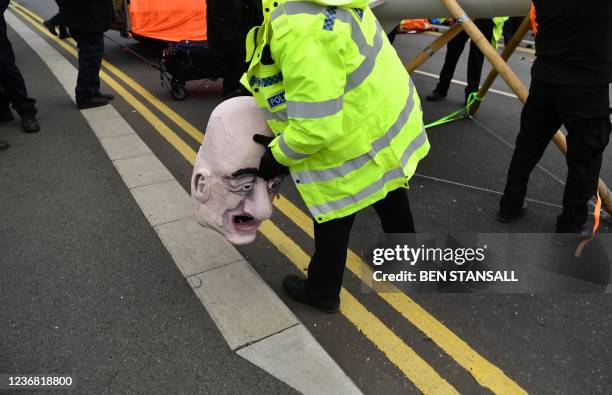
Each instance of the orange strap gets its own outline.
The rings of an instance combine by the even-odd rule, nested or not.
[[[530,12],[530,16],[531,28],[535,36],[536,34],[537,36],[538,27],[536,19],[536,12],[535,7],[532,2]]]
[[[584,249],[588,244],[589,242],[593,240],[596,233],[599,228],[600,224],[600,213],[602,202],[599,192],[597,192],[597,200],[594,213],[594,223],[593,227],[592,234],[589,238],[584,240],[579,244],[575,253],[576,258],[577,256],[579,259]]]

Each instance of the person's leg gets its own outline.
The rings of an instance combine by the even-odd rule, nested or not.
[[[515,34],[518,29],[524,18],[525,17],[519,16],[514,16],[505,21],[503,27],[503,32],[504,44],[507,45]]]
[[[308,269],[308,276],[307,283],[309,288],[321,297],[327,299],[337,298],[339,296],[342,284],[347,255],[347,250],[352,226],[354,221],[355,214],[345,217],[332,220],[322,223],[318,223],[313,220],[314,228],[315,251],[311,259]]]
[[[555,86],[532,81],[529,95],[521,114],[520,130],[516,140],[516,144],[508,172],[507,180],[503,196],[500,201],[499,220],[506,222],[517,216],[522,210],[529,178],[532,171],[541,158],[551,139],[561,125],[561,119],[556,109],[553,101]]]
[[[467,85],[465,89],[466,97],[466,100],[471,92],[477,92],[479,88],[484,60],[484,55],[472,40],[470,44],[470,50],[468,59],[467,78]],[[492,19],[476,19],[475,23],[489,43],[492,40],[494,23],[493,23]]]
[[[445,97],[448,91],[458,61],[464,48],[465,44],[468,39],[468,35],[462,30],[458,35],[448,42],[447,49],[444,62],[443,67],[440,73],[440,79],[434,91],[438,93],[440,96]]]
[[[8,39],[7,32],[6,23],[4,18],[4,14],[0,14],[0,84],[4,92],[5,97],[12,105],[14,110],[23,118],[33,118],[37,112],[35,105],[36,101],[28,97],[25,83],[23,77],[15,63],[15,57],[11,43]]]
[[[373,205],[381,221],[382,228],[385,233],[415,233],[415,227],[406,190],[401,187],[396,190],[389,192],[385,198],[377,202]]]
[[[106,99],[100,100],[99,93],[100,82],[99,75],[104,49],[104,41],[102,33],[93,33],[78,31],[72,31],[72,34],[76,41],[79,52],[78,61],[78,66],[79,70],[75,92],[77,106],[95,102],[97,104],[108,104]]]
[[[3,122],[12,121],[14,118],[10,108],[10,103],[7,96],[6,95],[2,89],[1,84],[0,87],[0,122]]]
[[[565,106],[562,117],[565,126],[568,132],[567,137],[567,144],[568,148],[566,158],[568,169],[568,174],[563,199],[563,210],[557,221],[557,232],[564,233],[570,233],[581,232],[588,218],[588,201],[596,194],[603,153],[609,141],[611,128],[609,116],[609,89],[607,85],[584,87],[577,86],[565,87],[566,95],[559,95]]]
[[[239,50],[242,48],[238,48],[238,50],[232,50],[224,51],[224,56],[225,68],[223,78],[223,98],[225,99],[230,98],[240,93],[242,86],[240,83],[240,79],[243,73],[245,72],[248,65],[244,61],[244,50]]]

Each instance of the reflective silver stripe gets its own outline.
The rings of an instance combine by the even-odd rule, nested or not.
[[[274,112],[273,112],[266,108],[263,109],[264,114],[264,118],[266,121],[275,120],[273,121],[287,122],[288,120],[287,113],[286,109],[281,109]]]
[[[287,113],[288,117],[293,118],[314,119],[329,116],[337,113],[342,110],[343,102],[343,96],[337,97],[339,98],[318,102],[305,102],[287,101]]]
[[[332,202],[325,203],[320,205],[308,207],[312,215],[316,218],[334,211],[340,210],[352,204],[357,203],[369,197],[383,188],[386,183],[398,178],[405,178],[402,168],[398,167],[384,174],[379,180],[353,195],[348,196]]]
[[[367,50],[365,54],[361,53],[366,57],[363,61],[353,72],[349,74],[345,89],[345,93],[353,89],[362,83],[370,74],[374,68],[377,56],[382,48],[383,42],[382,33],[382,29],[377,22],[377,29],[374,38],[373,46],[371,47],[366,45]]]
[[[279,140],[279,147],[285,156],[286,156],[294,160],[300,160],[305,158],[309,156],[309,155],[296,152],[291,148],[288,146],[284,139],[284,135],[281,135],[280,139]]]
[[[426,131],[424,125],[421,132],[421,133],[416,139],[412,141],[402,155],[401,159],[402,169],[406,166],[411,158],[415,152],[423,146],[427,141],[427,136]]]
[[[274,10],[270,17],[270,21],[272,21],[283,14],[292,15],[301,14],[301,13],[314,15],[319,14],[323,14],[327,6],[323,6],[312,2],[293,2],[289,1]]]
[[[348,160],[338,167],[320,170],[310,170],[292,174],[294,180],[299,180],[300,185],[308,183],[328,181],[337,178],[343,177],[360,168],[370,161],[379,152],[390,145],[392,140],[395,138],[406,124],[414,106],[414,101],[413,97],[414,91],[414,85],[410,79],[409,90],[409,94],[404,107],[393,124],[384,135],[379,138],[372,144],[373,148],[368,152],[354,159]],[[410,149],[413,143],[409,144]]]
[[[336,15],[336,19],[351,25],[351,37],[357,46],[361,55],[365,58],[358,68],[349,74],[345,88],[345,92],[348,92],[363,82],[374,68],[376,58],[382,47],[383,42],[381,25],[376,21],[376,30],[373,45],[369,46],[366,41],[359,23],[350,11],[346,9],[337,9]],[[304,14],[316,15],[319,14],[324,15],[326,7],[310,2],[287,2],[283,6],[276,9],[271,16],[271,21],[284,13],[289,15]]]

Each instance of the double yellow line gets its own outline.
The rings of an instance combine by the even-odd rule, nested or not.
[[[472,374],[478,383],[496,393],[505,394],[526,393],[521,387],[478,353],[410,298],[392,285],[388,285],[388,292],[379,295],[390,306],[430,338],[462,367]],[[442,377],[410,347],[376,316],[365,308],[350,292],[342,288],[340,312],[399,368],[410,381],[420,390],[425,393],[457,393],[456,389]],[[107,61],[103,61],[104,70],[100,74],[101,78],[150,123],[158,133],[168,141],[189,163],[194,164],[196,152],[144,104],[107,73],[112,74],[135,92],[177,126],[199,143],[203,140],[203,134],[177,113],[154,96],[142,86]],[[271,221],[265,221],[259,231],[299,269],[304,273],[309,261],[309,256]],[[13,2],[13,10],[44,35],[51,39],[73,56],[78,56],[73,39],[68,39],[70,45],[50,34],[41,24],[42,18],[20,4]],[[311,218],[282,196],[275,201],[275,206],[287,217],[312,238],[313,230]],[[350,250],[346,266],[353,274],[367,283],[372,274],[361,264],[361,259]]]

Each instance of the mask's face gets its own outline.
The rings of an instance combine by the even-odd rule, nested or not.
[[[221,233],[233,244],[245,244],[254,241],[258,228],[262,221],[271,217],[273,208],[272,200],[277,193],[282,181],[281,177],[269,181],[257,176],[254,169],[245,168],[228,175],[196,175],[194,196],[197,202],[194,206],[196,218],[200,224],[206,224]],[[208,199],[198,199],[208,197]]]
[[[238,97],[224,102],[213,111],[206,132],[204,142],[198,153],[191,184],[193,206],[196,219],[201,225],[217,230],[233,244],[245,244],[254,241],[259,225],[272,215],[272,200],[278,192],[282,181],[280,177],[269,181],[257,176],[257,169],[265,148],[252,140],[254,134],[272,135],[266,125],[260,110],[251,97]]]

